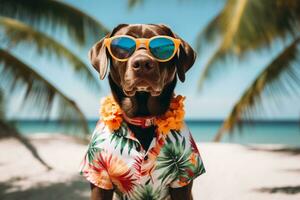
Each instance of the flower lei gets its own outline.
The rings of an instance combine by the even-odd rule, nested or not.
[[[183,123],[184,115],[185,114],[183,102],[186,98],[180,95],[176,96],[172,97],[169,109],[162,115],[155,118],[155,124],[157,128],[158,133],[165,135],[172,130],[179,130],[183,127]],[[103,121],[108,127],[111,131],[114,131],[120,128],[121,124],[123,120],[122,115],[122,111],[118,104],[117,104],[112,96],[107,96],[101,101],[101,105],[100,114],[102,116],[101,121]]]

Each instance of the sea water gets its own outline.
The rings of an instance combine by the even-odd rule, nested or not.
[[[244,123],[241,129],[236,128],[222,137],[221,142],[227,142],[243,144],[250,144],[254,143],[263,144],[283,144],[291,146],[300,146],[300,123],[296,121],[258,121],[260,122]],[[44,132],[56,134],[57,132],[70,134],[77,135],[82,133],[76,128],[72,130],[72,123],[67,127],[71,127],[71,129],[65,129],[64,126],[60,126],[57,121],[49,121],[24,120],[20,121],[15,121],[16,125],[22,134],[32,134]],[[211,142],[214,138],[219,129],[222,124],[222,121],[215,120],[215,121],[204,120],[200,121],[186,121],[189,128],[193,136],[197,142]],[[98,120],[90,120],[88,121],[90,132],[91,134]]]

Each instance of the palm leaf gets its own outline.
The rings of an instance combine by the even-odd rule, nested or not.
[[[37,150],[26,137],[22,136],[16,128],[14,122],[10,122],[5,119],[4,112],[2,115],[0,112],[0,139],[8,137],[13,137],[16,139],[26,147],[31,153],[35,159],[36,159],[44,166],[49,170],[50,170],[53,168],[50,166],[42,159]],[[2,107],[4,103],[4,89],[3,91],[0,87],[0,107]]]
[[[206,79],[211,78],[214,74],[213,72],[220,70],[220,63],[229,57],[233,57],[244,58],[248,52],[264,49],[272,44],[276,38],[284,40],[288,37],[297,35],[297,31],[299,27],[300,17],[300,3],[294,1],[276,0],[278,1],[270,0],[261,1],[259,0],[228,0],[224,8],[207,26],[204,30],[197,38],[198,43],[197,44],[198,50],[207,45],[204,41],[206,40],[210,43],[220,39],[220,43],[204,67],[204,69],[199,81],[199,87],[201,87]]]
[[[3,119],[0,119],[0,137],[13,137],[17,139],[20,142],[29,150],[35,159],[36,159],[44,166],[49,170],[50,170],[53,168],[50,166],[42,159],[37,150],[26,137],[22,136],[14,126],[14,125]]]
[[[79,123],[72,123],[73,127],[76,126],[86,134],[90,133],[89,132],[88,124],[84,115],[80,109],[73,100],[70,99],[57,88],[52,84],[27,65],[8,52],[0,48],[0,63],[3,63],[0,66],[1,81],[5,86],[5,88],[13,94],[16,90],[18,91],[22,88],[26,87],[26,91],[23,100],[24,103],[34,105],[34,108],[41,108],[38,110],[48,118],[50,114],[50,110],[52,107],[54,99],[56,100],[58,108],[58,115],[60,118],[60,122],[70,122],[71,120],[75,120]]]
[[[4,110],[5,112],[4,107],[5,109],[4,102],[4,92],[2,88],[0,86],[0,120],[5,118],[5,113]]]
[[[4,17],[0,17],[0,24],[4,29],[5,34],[4,39],[9,45],[11,47],[17,44],[26,44],[31,46],[35,46],[37,53],[42,54],[54,55],[58,58],[65,58],[71,65],[78,76],[84,79],[87,83],[89,85],[95,86],[94,89],[99,89],[99,85],[92,73],[89,69],[89,67],[74,54],[64,46],[45,34],[34,30],[30,27],[16,20]]]
[[[131,9],[137,5],[143,3],[143,0],[128,0],[127,3],[129,9]]]
[[[32,26],[41,28],[45,28],[45,24],[47,24],[46,29],[50,27],[53,33],[57,33],[56,31],[62,28],[67,31],[68,35],[69,36],[80,45],[86,44],[88,39],[92,42],[94,42],[106,34],[107,34],[108,30],[106,27],[90,16],[76,8],[61,1],[55,0],[0,0],[0,15],[4,16],[18,19]]]
[[[242,16],[248,2],[248,0],[239,0],[241,1],[236,1],[233,5],[230,0],[231,3],[226,5],[225,8],[222,13],[213,20],[214,26],[212,24],[208,25],[206,31],[212,32],[213,27],[216,26],[222,26],[220,27],[216,27],[217,31],[218,29],[222,30],[222,39],[217,49],[209,59],[207,63],[204,67],[204,70],[200,78],[199,86],[200,88],[203,81],[203,80],[211,75],[211,67],[218,59],[219,58],[223,58],[231,46],[234,37],[238,30]],[[222,27],[225,22],[227,24],[226,29]],[[229,24],[227,20],[231,19]],[[227,11],[231,11],[230,13]],[[216,33],[212,34],[213,35]],[[211,37],[213,36],[208,36]]]
[[[300,70],[298,65],[295,65],[295,62],[299,62],[300,56],[300,52],[299,47],[300,37],[296,39],[288,46],[277,56],[273,60],[257,77],[244,93],[239,100],[235,105],[229,115],[224,122],[222,126],[219,130],[214,140],[219,142],[221,138],[228,130],[232,130],[234,126],[242,117],[242,115],[247,116],[248,119],[255,114],[259,114],[262,96],[263,93],[272,97],[273,101],[278,102],[280,97],[274,95],[276,94],[286,92],[284,93],[291,92],[288,94],[299,94],[300,78]]]

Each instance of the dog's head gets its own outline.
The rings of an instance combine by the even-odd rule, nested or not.
[[[135,110],[135,114],[139,113],[137,106],[133,105],[132,101],[136,101],[137,96],[146,96],[146,111],[140,112],[142,115],[151,114],[160,114],[166,110],[166,108],[159,109],[150,107],[148,100],[166,100],[164,98],[168,98],[167,101],[169,100],[173,92],[176,82],[176,75],[183,83],[185,79],[185,74],[195,62],[196,54],[189,44],[172,32],[170,28],[165,25],[159,24],[134,24],[130,25],[126,24],[120,24],[110,33],[93,46],[89,53],[89,57],[93,66],[99,73],[101,79],[104,79],[110,64],[110,71],[109,73],[110,83],[114,96],[123,108],[123,110]],[[166,62],[160,62],[148,51],[144,44],[138,45],[135,52],[129,57],[127,61],[119,61],[113,58],[108,51],[104,43],[104,39],[117,35],[128,35],[137,38],[149,38],[160,35],[170,36],[180,40],[180,45],[176,55],[170,60]],[[131,107],[126,104],[126,102],[131,101]],[[130,115],[134,115],[134,113],[127,113]],[[168,101],[165,107],[169,105]]]

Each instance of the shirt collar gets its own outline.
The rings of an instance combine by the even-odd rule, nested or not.
[[[132,140],[139,142],[137,138],[136,138],[134,134],[130,129],[125,121],[123,121],[121,125],[120,129],[117,130],[112,132],[112,134],[116,134],[120,136],[125,137]],[[166,136],[166,134],[160,134],[157,130],[156,128],[155,130],[155,136],[157,140],[159,140],[164,136]]]

